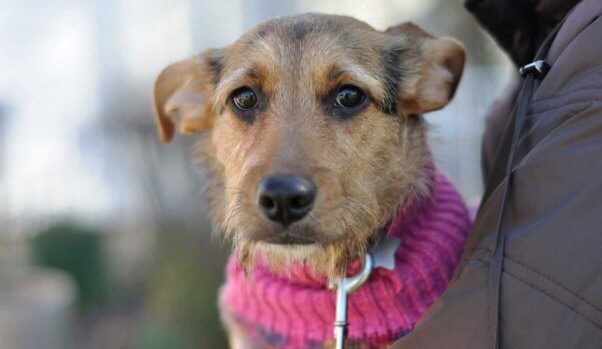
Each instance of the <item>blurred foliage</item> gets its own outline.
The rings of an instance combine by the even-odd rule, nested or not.
[[[52,225],[39,232],[31,241],[31,250],[33,262],[38,265],[62,270],[71,276],[77,285],[79,306],[83,311],[94,305],[102,305],[106,298],[108,289],[108,283],[107,270],[104,252],[103,236],[102,232],[93,228],[68,221],[64,221]]]
[[[191,349],[195,348],[192,343],[189,342],[186,334],[176,327],[168,323],[150,320],[146,320],[142,326],[140,336],[137,347],[145,349]]]
[[[222,282],[223,268],[222,263],[214,263],[220,260],[219,249],[213,248],[213,253],[207,253],[195,242],[196,238],[187,234],[171,232],[160,234],[156,246],[156,264],[147,291],[145,316],[147,323],[143,326],[140,347],[154,349],[225,348],[227,347],[218,312],[217,301],[218,289]]]

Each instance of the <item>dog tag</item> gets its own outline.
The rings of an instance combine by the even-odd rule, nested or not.
[[[369,250],[369,254],[373,256],[374,267],[381,267],[389,270],[393,270],[395,266],[395,253],[399,247],[402,241],[398,238],[390,236],[387,236],[377,241],[377,243]]]

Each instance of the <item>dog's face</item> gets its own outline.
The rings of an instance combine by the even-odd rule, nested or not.
[[[226,48],[209,50],[200,55],[167,67],[160,75],[155,86],[155,105],[161,138],[170,141],[176,128],[185,133],[206,130],[196,148],[203,159],[212,177],[209,193],[214,219],[226,234],[232,236],[242,261],[249,263],[257,250],[275,264],[286,260],[303,259],[330,275],[341,273],[347,260],[364,253],[369,240],[392,218],[401,203],[411,197],[427,195],[429,182],[429,155],[424,135],[425,127],[420,114],[443,107],[452,96],[463,69],[464,51],[461,45],[450,39],[433,37],[412,24],[399,25],[381,33],[362,22],[346,17],[313,14],[275,19],[259,25]]]

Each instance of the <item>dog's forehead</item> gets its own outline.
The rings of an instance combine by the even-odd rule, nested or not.
[[[307,35],[312,33],[323,34],[334,34],[344,32],[350,33],[354,31],[358,32],[362,31],[373,32],[377,31],[366,23],[351,17],[336,15],[318,14],[310,13],[301,15],[274,18],[259,24],[248,32],[252,35],[264,38],[271,35],[283,35],[293,40],[301,40]]]
[[[351,17],[317,14],[307,14],[295,16],[275,18],[258,25],[245,34],[232,46],[230,58],[234,65],[240,65],[244,63],[260,65],[287,67],[301,63],[309,69],[312,65],[338,62],[355,62],[359,64],[375,64],[380,58],[378,47],[383,41],[383,35],[367,24]]]

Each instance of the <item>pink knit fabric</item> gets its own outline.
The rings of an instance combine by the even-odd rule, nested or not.
[[[471,222],[464,202],[453,186],[443,175],[437,174],[432,191],[431,200],[402,208],[388,233],[403,240],[395,255],[396,266],[394,271],[378,268],[373,271],[368,281],[350,296],[348,305],[349,339],[366,341],[375,344],[390,343],[411,331],[424,312],[445,290],[458,262]],[[307,268],[301,265],[294,266],[290,274],[276,275],[260,263],[251,275],[245,277],[233,256],[227,266],[227,281],[221,292],[220,302],[248,332],[275,348],[314,348],[333,338],[333,325],[335,310],[335,292],[327,288],[326,278],[313,276]],[[352,269],[359,269],[357,264]]]

